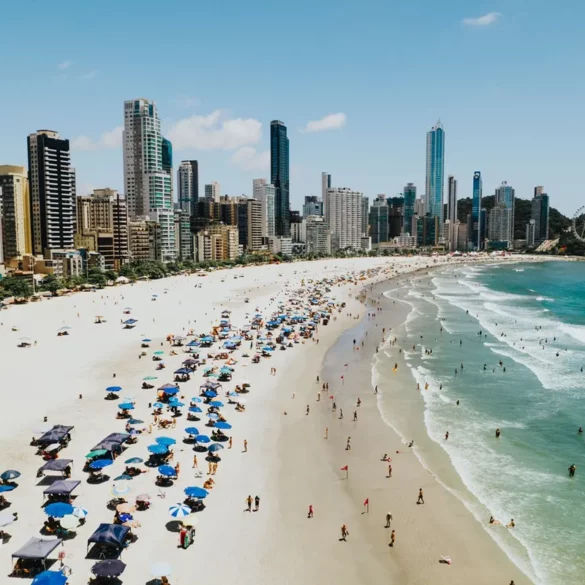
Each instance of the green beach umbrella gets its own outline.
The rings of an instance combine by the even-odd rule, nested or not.
[[[158,378],[155,376],[147,376],[143,378],[144,381],[148,381],[155,380]]]
[[[104,449],[100,449],[98,450],[92,451],[88,453],[85,457],[86,458],[92,458],[100,456],[106,454],[108,451]]]
[[[157,351],[153,353],[155,354],[153,355],[164,355],[164,351]]]

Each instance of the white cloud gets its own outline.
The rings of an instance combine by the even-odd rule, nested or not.
[[[231,162],[244,170],[267,170],[270,166],[270,151],[258,152],[255,147],[246,146],[238,149],[231,157]]]
[[[498,12],[492,12],[476,18],[464,18],[462,22],[465,26],[476,27],[485,27],[489,26],[497,21],[501,14]]]
[[[223,114],[219,109],[205,116],[197,115],[179,120],[172,125],[168,133],[168,137],[177,150],[191,149],[210,150],[216,149],[233,150],[244,146],[258,143],[261,139],[262,123],[252,118],[245,119],[239,118],[222,120]]]
[[[342,128],[346,124],[347,118],[346,114],[341,113],[327,115],[319,120],[308,122],[306,126],[302,131],[308,133],[318,132]]]
[[[82,75],[82,79],[89,80],[94,79],[98,73],[97,70],[92,70]]]
[[[184,95],[180,95],[175,97],[170,100],[171,104],[174,105],[185,108],[189,108],[198,106],[200,104],[200,100],[193,96]]]
[[[72,63],[72,61],[70,60],[66,60],[58,64],[58,69],[63,70],[65,70],[71,67]]]
[[[112,130],[104,132],[97,141],[95,141],[88,137],[83,135],[73,139],[71,145],[74,150],[93,150],[112,149],[120,147],[122,143],[122,138],[123,126],[118,126]]]

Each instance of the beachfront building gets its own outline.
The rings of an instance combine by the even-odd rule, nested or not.
[[[544,187],[540,186],[534,187],[534,195],[531,206],[531,219],[534,220],[534,240],[537,245],[541,243],[549,238],[549,196],[544,191]]]
[[[472,204],[472,212],[470,218],[470,249],[478,251],[483,249],[483,245],[482,232],[484,231],[481,220],[482,198],[482,179],[480,171],[475,171],[473,177]]]
[[[298,217],[293,220],[291,216],[291,237],[293,244],[306,243],[306,219]]]
[[[488,234],[491,248],[505,249],[512,247],[511,222],[510,224],[511,212],[505,203],[500,202],[490,211],[489,218],[489,227]]]
[[[364,198],[362,193],[346,188],[332,188],[327,190],[325,209],[326,213],[325,220],[331,232],[331,246],[333,251],[338,250],[350,249],[359,250],[361,246],[361,238],[363,234],[362,223]]]
[[[253,179],[253,198],[259,200],[261,204],[262,217],[261,226],[263,239],[269,236],[275,235],[275,202],[276,190],[274,185],[267,183],[266,179]]]
[[[106,188],[94,190],[92,195],[76,197],[76,227],[75,244],[77,248],[84,248],[93,252],[97,252],[103,256],[106,269],[120,270],[121,266],[129,261],[128,220],[128,212],[125,198],[113,189]]]
[[[444,220],[450,220],[451,224],[454,224],[457,220],[457,181],[453,175],[448,176],[448,189],[447,212]]]
[[[205,198],[210,201],[219,202],[221,197],[221,187],[219,182],[213,182],[205,185],[204,188]]]
[[[148,219],[140,218],[135,220],[129,221],[128,227],[130,260],[135,261],[153,260],[158,257],[159,239],[159,227],[157,223]]]
[[[253,252],[262,249],[262,224],[263,220],[262,213],[262,202],[254,198],[240,198],[237,204],[239,239],[239,243],[246,252]]]
[[[508,225],[505,240],[510,242],[510,246],[512,244],[514,237],[514,221],[515,199],[515,191],[513,187],[509,185],[504,181],[499,188],[495,189],[495,205],[503,205],[508,211]]]
[[[424,214],[429,214],[433,217],[439,217],[439,223],[442,223],[443,207],[444,173],[445,135],[443,128],[439,120],[436,125],[427,133],[426,154],[426,178],[425,207]]]
[[[279,254],[283,256],[291,256],[293,251],[293,242],[291,237],[271,236],[268,239],[268,243],[269,251],[275,254]]]
[[[389,216],[390,208],[384,194],[379,194],[373,202],[369,212],[369,231],[373,245],[378,245],[379,243],[389,241]]]
[[[71,250],[74,246],[74,198],[71,183],[72,175],[70,161],[70,151],[69,140],[62,139],[57,132],[50,130],[40,130],[29,135],[27,140],[28,152],[32,252],[36,255],[42,255],[49,259],[53,250]]]
[[[322,199],[316,196],[310,195],[312,196],[305,196],[303,205],[302,210],[302,215],[304,219],[310,216],[316,216],[323,215],[323,203]],[[330,175],[327,176],[330,177]]]
[[[331,252],[331,236],[329,228],[322,215],[315,215],[306,217],[306,253],[329,255]]]
[[[194,239],[191,230],[191,218],[189,212],[179,209],[174,211],[175,233],[175,247],[177,254],[177,258],[180,260],[194,260]]]
[[[187,160],[181,162],[177,172],[177,178],[178,200],[180,209],[186,212],[190,215],[194,215],[199,197],[199,172],[197,160]]]
[[[170,142],[162,137],[158,113],[155,102],[140,98],[124,102],[124,121],[123,142],[125,191],[129,217],[133,220],[146,218],[152,221],[161,221],[160,232],[160,252],[155,259],[170,261],[176,258],[174,227],[173,199],[172,148]]]
[[[421,247],[433,247],[438,244],[440,225],[438,216],[433,216],[429,214],[417,219],[417,245]]]
[[[197,241],[197,262],[233,260],[237,258],[239,254],[238,231],[237,227],[219,224],[212,224],[206,229],[199,232],[196,237]]]
[[[526,226],[526,247],[531,248],[535,246],[536,222],[534,219],[530,219]]]
[[[0,165],[0,227],[1,231],[0,244],[3,248],[4,262],[8,263],[12,259],[20,257],[24,254],[29,254],[32,248],[31,233],[30,201],[29,186],[27,170],[23,166],[5,165]]]
[[[412,235],[416,231],[413,223],[416,212],[416,186],[412,183],[408,183],[404,188],[403,196],[404,200],[403,215],[402,234]]]
[[[290,185],[289,162],[289,140],[287,136],[287,128],[283,122],[278,120],[272,120],[271,125],[271,183],[275,188],[275,234],[279,236],[290,237]]]

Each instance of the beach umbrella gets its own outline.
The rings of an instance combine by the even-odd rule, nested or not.
[[[201,403],[202,401],[203,400],[199,397],[193,397],[189,400],[194,403]]]
[[[208,450],[208,451],[213,453],[214,452],[224,449],[224,447],[223,445],[218,443],[215,443],[209,447]]]
[[[202,409],[196,406],[193,406],[189,408],[189,412],[197,413],[201,413],[202,411]]]
[[[187,374],[191,374],[192,373],[191,370],[190,370],[186,368],[180,368],[173,373],[176,374],[183,375]]]
[[[128,424],[133,425],[144,424],[144,421],[138,419],[132,418],[128,420]]]
[[[87,510],[80,507],[74,507],[73,510],[72,515],[80,519],[86,518],[88,516],[88,512]]]
[[[133,477],[127,474],[121,474],[115,478],[115,481],[129,481],[133,479]]]
[[[138,457],[133,457],[125,461],[125,464],[129,464],[127,465],[134,464],[138,464],[143,463],[144,460],[142,458]]]
[[[166,477],[172,477],[176,475],[176,472],[174,468],[168,465],[163,465],[158,468],[158,472],[162,475]]]
[[[16,487],[17,486],[11,485],[0,485],[0,494],[14,490]]]
[[[175,518],[183,518],[191,514],[191,508],[183,504],[178,504],[170,506],[169,511],[170,515]]]
[[[164,355],[164,351],[156,351],[155,350],[154,355]]]
[[[214,424],[215,427],[221,429],[227,430],[232,428],[232,425],[226,422],[220,421]]]
[[[148,338],[145,338],[140,341],[143,343],[148,343],[152,341],[152,340]]]
[[[114,497],[118,497],[126,495],[130,493],[131,489],[128,485],[116,486],[118,485],[113,485],[111,489],[111,493]]]
[[[148,381],[155,380],[158,378],[155,376],[147,376],[143,378],[144,381]]]
[[[67,530],[73,530],[79,526],[79,519],[71,514],[63,517],[60,521],[61,527]]]
[[[115,393],[119,392],[123,389],[121,387],[117,386],[111,386],[106,388],[106,392],[110,392]]]
[[[7,511],[3,511],[5,512],[0,513],[0,528],[2,528],[9,525],[13,523],[16,519],[13,512]]]
[[[153,408],[163,408],[164,406],[164,404],[160,402],[156,402],[154,403],[153,404]]]
[[[266,346],[262,348],[263,351],[267,351],[269,352],[274,351],[274,348],[269,346]]]
[[[1,478],[4,482],[5,481],[16,479],[21,476],[21,472],[14,470],[7,470],[0,475],[0,480]]]
[[[99,450],[92,451],[87,454],[86,454],[85,458],[87,459],[91,459],[95,457],[101,456],[107,453],[108,453],[108,451],[104,449],[97,449]]]
[[[113,464],[113,460],[107,459],[99,459],[94,461],[89,464],[89,467],[94,470],[99,470],[109,466]]]
[[[185,487],[184,492],[188,497],[192,497],[200,499],[204,499],[208,495],[208,491],[202,488],[195,486],[190,486],[186,488]]]
[[[159,562],[152,564],[150,569],[151,573],[154,577],[169,577],[172,573],[171,567],[168,563],[164,562]]]
[[[211,440],[209,436],[205,435],[198,435],[195,437],[195,441],[199,443],[207,443],[211,442]]]
[[[219,417],[219,415],[215,413],[211,413],[207,415],[208,418],[213,421],[217,420]]]
[[[126,396],[122,398],[122,401],[125,402],[134,404],[136,400],[134,396]]]
[[[119,577],[124,571],[126,567],[125,563],[118,559],[106,559],[98,562],[91,568],[91,572],[97,577],[108,578]]]
[[[125,524],[125,523],[133,520],[133,516],[129,514],[120,514],[119,518],[122,523]]]
[[[154,454],[164,454],[168,452],[167,446],[156,444],[154,445],[150,445],[147,447],[148,451]]]
[[[215,400],[210,402],[209,405],[213,407],[220,408],[224,406],[224,404],[220,401]]]
[[[144,502],[149,501],[150,501],[151,497],[149,494],[145,493],[141,494],[136,497],[136,501]]]
[[[73,513],[73,505],[63,502],[56,502],[47,505],[44,509],[45,514],[50,517],[58,518],[62,518]]]
[[[198,435],[199,433],[198,429],[195,427],[187,427],[186,429],[185,427],[185,432],[190,435]]]
[[[210,398],[214,398],[217,397],[217,392],[213,390],[206,390],[204,393],[205,396]]]
[[[126,403],[119,404],[118,407],[119,409],[126,410],[132,410],[135,408],[133,404],[128,402],[124,402]]]
[[[163,389],[163,392],[168,395],[174,395],[178,393],[179,391],[180,390],[176,387],[171,387]]]
[[[65,585],[68,578],[62,572],[58,571],[43,571],[36,576],[32,582],[33,585]]]
[[[176,444],[176,440],[172,438],[162,436],[164,437],[159,437],[155,439],[157,444],[165,446],[173,445]]]
[[[185,406],[185,404],[184,403],[177,400],[174,400],[169,402],[169,406],[175,408],[180,408]]]

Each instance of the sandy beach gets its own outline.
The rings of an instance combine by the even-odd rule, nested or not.
[[[75,425],[71,443],[59,456],[74,460],[72,478],[83,481],[75,493],[76,504],[88,510],[87,521],[63,547],[71,585],[87,583],[94,560],[86,558],[87,539],[101,522],[112,522],[113,512],[106,507],[113,481],[90,486],[82,470],[85,454],[108,433],[124,431],[124,421],[116,420],[117,404],[104,400],[104,388],[113,384],[123,387],[121,395],[136,401],[135,417],[149,423],[156,392],[139,388],[145,375],[157,376],[155,387],[169,381],[184,356],[170,356],[165,335],[208,331],[224,309],[231,309],[231,322],[237,329],[256,308],[270,315],[304,280],[328,278],[379,268],[376,277],[357,284],[335,286],[330,295],[347,306],[316,333],[319,343],[311,340],[254,365],[241,357],[247,346],[233,354],[239,360],[229,388],[245,379],[252,385],[244,413],[228,412],[234,448],[223,450],[215,485],[199,514],[194,546],[182,550],[168,508],[184,499],[183,488],[205,480],[205,461],[199,458],[204,479],[193,479],[191,446],[182,442],[188,421],[179,417],[177,427],[143,436],[106,470],[111,479],[123,473],[126,458],[147,455],[146,446],[162,435],[176,439],[174,463],[180,461],[181,475],[170,489],[155,488],[156,468],[130,481],[131,497],[146,491],[153,497],[150,510],[135,515],[141,526],[133,530],[138,539],[120,554],[127,567],[121,579],[125,583],[148,583],[152,578],[150,564],[160,561],[172,565],[171,585],[214,579],[226,583],[322,582],[371,583],[387,579],[396,584],[450,583],[529,583],[457,498],[435,481],[381,417],[372,386],[370,360],[385,328],[396,327],[407,316],[405,307],[385,299],[378,317],[368,320],[365,313],[378,307],[358,300],[361,289],[396,275],[434,265],[431,258],[326,260],[322,261],[219,271],[206,277],[182,276],[13,307],[0,313],[0,350],[3,358],[2,469],[19,469],[18,488],[6,495],[19,520],[4,529],[8,536],[0,550],[0,564],[9,575],[12,553],[38,533],[44,522],[42,487],[35,474],[43,462],[29,442],[41,423]],[[180,390],[187,404],[204,380],[200,370]],[[166,369],[158,373],[150,357],[155,350],[165,351]],[[388,548],[391,529],[384,529],[386,511],[392,512],[397,544]],[[259,512],[245,513],[247,495],[262,499]],[[122,329],[125,307],[138,322],[133,330]],[[393,477],[386,479],[387,465],[379,460],[384,451],[393,457]],[[142,337],[152,338],[147,357],[139,358]],[[34,346],[24,349],[16,347],[21,337],[30,337]],[[419,486],[425,489],[425,505],[415,505]],[[341,524],[346,524],[350,533],[346,542],[339,541]],[[324,393],[317,399],[322,382],[329,382],[331,399]],[[367,293],[375,300],[388,283]],[[69,336],[57,337],[58,328],[70,326]],[[453,557],[453,565],[440,564],[441,555]],[[107,323],[94,325],[95,315],[102,315]],[[307,518],[308,505],[314,506],[314,518]],[[345,451],[347,437],[351,437],[351,451]],[[357,352],[353,347],[353,338],[361,345]]]

